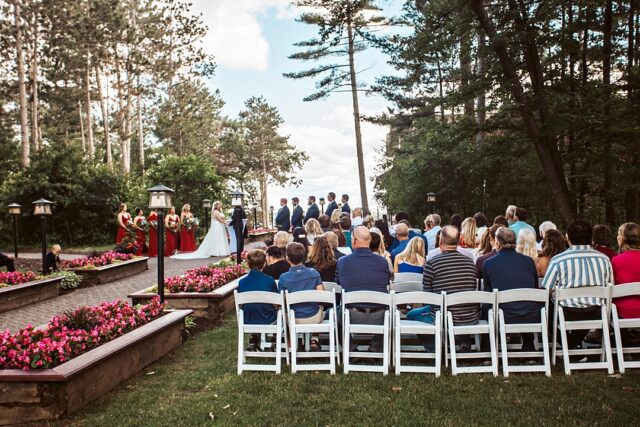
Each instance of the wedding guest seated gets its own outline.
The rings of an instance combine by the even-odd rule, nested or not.
[[[488,229],[488,220],[486,216],[481,212],[477,212],[479,213],[474,214],[473,218],[475,221],[477,229],[476,232],[476,244],[480,244],[483,236]]]
[[[441,254],[440,243],[440,237],[442,229],[436,234],[436,246],[434,250],[427,253],[427,261],[433,259]],[[473,252],[466,248],[464,248],[459,245],[457,247],[457,251],[463,255],[474,261],[474,252]]]
[[[613,273],[611,263],[608,257],[592,248],[591,243],[593,228],[589,222],[582,220],[575,220],[567,227],[567,237],[569,249],[553,257],[542,282],[541,287],[550,290],[558,288],[572,288],[596,286],[606,286],[613,281]],[[597,298],[576,298],[560,301],[563,308],[565,319],[569,321],[592,320],[600,319],[601,315],[600,306],[605,302]],[[580,345],[587,334],[589,330],[569,330],[568,343],[569,348],[575,348]]]
[[[544,277],[547,271],[550,262],[553,257],[563,252],[567,249],[567,245],[564,235],[555,229],[549,229],[544,232],[544,237],[542,241],[542,248],[537,260],[538,277]]]
[[[598,251],[604,254],[611,260],[618,254],[616,251],[611,248],[612,238],[612,233],[610,229],[607,225],[598,224],[593,227],[592,244],[593,248]]]
[[[382,237],[382,233],[375,227],[370,229],[371,235],[371,242],[369,247],[371,251],[385,258],[389,264],[389,268],[390,272],[393,272],[393,265],[391,261],[391,257],[389,253],[385,250],[384,243]]]
[[[460,233],[454,225],[444,226],[440,232],[440,255],[426,262],[423,275],[423,288],[425,292],[433,292],[438,293],[447,292],[447,294],[475,290],[477,285],[476,276],[476,270],[472,259],[457,251]],[[480,304],[462,304],[450,308],[455,325],[469,325],[476,324],[480,319]],[[470,352],[471,336],[460,336],[460,352]]]
[[[516,237],[514,231],[502,226],[497,230],[495,238],[496,242],[497,255],[485,261],[483,268],[484,290],[490,292],[496,289],[500,291],[515,289],[536,288],[538,283],[536,266],[532,258],[516,251]],[[529,301],[523,301],[503,304],[500,307],[504,312],[505,323],[539,323],[542,304]],[[534,351],[534,338],[533,333],[522,333],[523,351]]]
[[[355,225],[348,216],[343,216],[340,221],[340,228],[345,237],[346,241],[345,246],[351,248],[352,246],[351,230]],[[354,212],[361,208],[356,208]]]
[[[542,241],[544,238],[547,231],[552,230],[557,230],[557,227],[553,222],[549,221],[544,221],[544,222],[540,224],[538,228],[540,237],[540,240],[537,245],[538,252],[542,251]]]
[[[529,229],[521,229],[517,236],[517,244],[516,251],[527,256],[531,257],[537,263],[538,253],[536,246],[536,237],[535,232]]]
[[[303,245],[305,249],[305,260],[307,259],[308,253],[309,242],[307,239],[307,237],[305,229],[301,227],[296,227],[293,231],[293,242],[299,243]],[[286,246],[285,249],[286,251]]]
[[[359,207],[358,208],[354,208],[352,214],[352,218],[353,218],[351,222],[352,227],[359,226],[357,225],[362,225],[363,221],[363,209]]]
[[[413,239],[415,237],[419,237],[424,240],[425,245],[425,249],[428,243],[426,238],[419,229],[413,228],[409,220],[408,219],[404,219],[399,222],[399,224],[405,224],[407,227],[409,231],[409,240]]]
[[[368,228],[369,229],[373,227],[374,225],[374,218],[370,215],[366,215],[363,219],[363,221],[362,225]]]
[[[494,224],[497,224],[502,225],[508,227],[508,220],[505,216],[501,215],[494,217]]]
[[[273,292],[277,292],[277,288],[275,280],[261,271],[265,265],[266,259],[266,254],[261,250],[255,249],[247,252],[247,262],[250,272],[243,278],[239,280],[238,287],[238,293],[258,291]],[[244,322],[247,324],[255,324],[264,325],[273,324],[276,320],[277,310],[272,304],[265,304],[253,303],[243,305],[243,310]],[[261,351],[260,346],[260,334],[251,334],[247,351]]]
[[[425,248],[424,241],[419,237],[415,237],[410,240],[405,250],[400,253],[395,257],[394,264],[394,272],[397,273],[409,272],[422,274],[425,262]]]
[[[614,276],[616,285],[635,282],[640,282],[640,225],[630,222],[622,224],[619,228],[617,238],[621,253],[612,259],[612,263]],[[614,300],[619,316],[623,318],[640,318],[640,296],[632,296]]]
[[[15,267],[14,258],[11,256],[0,253],[0,267],[6,267],[7,271],[9,272],[13,272],[15,271]]]
[[[331,220],[329,216],[325,214],[322,214],[318,219],[319,224],[323,232],[331,231],[332,229],[331,224]]]
[[[482,274],[483,266],[486,261],[491,258],[497,254],[496,246],[496,242],[495,238],[497,230],[506,226],[499,224],[493,224],[485,235],[489,242],[489,246],[490,250],[484,249],[482,254],[477,258],[475,263],[478,276],[479,279],[483,279]]]
[[[390,234],[390,232],[388,224],[385,220],[377,220],[374,224],[377,229],[379,229],[382,234],[383,242],[385,248],[388,252],[393,241],[393,237]]]
[[[441,219],[440,215],[436,214],[432,214],[427,216],[425,220],[425,231],[423,234],[427,240],[427,253],[428,253],[436,248],[435,241],[435,237],[438,232],[441,228]]]
[[[61,251],[61,246],[56,244],[50,247],[50,251],[46,254],[45,261],[44,271],[48,274],[59,271],[60,260],[59,256]]]
[[[338,235],[334,232],[328,232],[323,235],[325,236],[333,251],[334,257],[336,261],[342,257],[346,255],[338,250],[339,246],[339,240]]]
[[[460,232],[462,228],[463,217],[459,214],[453,214],[451,217],[450,221],[450,225],[455,226]]]
[[[308,267],[313,268],[320,273],[322,281],[335,282],[336,259],[330,244],[325,236],[320,236],[315,239],[313,244],[309,251],[309,260],[304,264]]]
[[[460,241],[459,245],[464,248],[474,252],[476,248],[476,239],[477,229],[475,221],[472,217],[467,217],[462,223],[461,228]]]
[[[397,255],[405,250],[409,242],[409,229],[406,224],[402,223],[396,224],[395,230],[396,234],[396,238],[398,242],[395,246],[391,251],[391,258],[395,266],[395,258]]]
[[[387,293],[391,275],[387,261],[370,250],[371,233],[366,227],[358,226],[353,229],[353,253],[338,260],[336,275],[336,282],[342,286],[344,292],[363,291],[371,291]],[[350,313],[351,322],[355,324],[383,324],[385,308],[374,304],[363,304],[347,307]],[[378,352],[382,350],[383,337],[375,333],[369,345],[369,351]],[[356,351],[356,345],[352,340],[350,344],[350,351]]]
[[[332,229],[339,228],[340,226],[340,221],[342,217],[342,212],[339,210],[334,210],[331,216],[330,221]]]
[[[517,207],[514,212],[512,222],[509,226],[514,232],[516,234],[516,238],[518,239],[520,230],[524,229],[528,229],[532,231],[535,236],[535,228],[527,223],[525,222],[529,216],[528,212],[523,208]]]
[[[289,263],[285,260],[285,250],[278,246],[269,246],[266,251],[266,265],[262,271],[269,276],[276,280],[279,280],[280,276],[284,273],[288,271],[290,267]]]
[[[352,248],[347,246],[347,240],[345,235],[341,229],[337,229],[339,230],[334,230],[334,232],[337,236],[338,240],[338,246],[337,250],[343,254],[344,255],[350,255],[352,252]]]
[[[306,267],[303,263],[306,257],[306,251],[303,245],[299,243],[293,242],[287,246],[286,253],[287,259],[291,265],[289,271],[281,275],[278,284],[278,290],[283,291],[294,292],[310,290],[317,290],[324,291],[321,277],[319,272],[312,268]],[[294,304],[292,308],[295,312],[296,324],[308,324],[321,323],[323,319],[323,308],[320,304],[313,302]],[[314,335],[311,339],[311,344],[310,346],[312,351],[320,351],[318,336]]]
[[[311,218],[305,224],[305,229],[309,245],[312,245],[315,238],[322,235],[324,232],[322,229],[318,220]]]
[[[288,244],[290,240],[289,233],[286,231],[279,231],[275,234],[273,244],[274,245],[284,250]]]

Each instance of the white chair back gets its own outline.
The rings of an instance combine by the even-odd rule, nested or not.
[[[501,291],[499,291],[497,295],[498,301],[497,299],[498,304],[501,304],[519,301],[527,301],[540,302],[548,304],[549,296],[549,291],[545,289],[527,288],[523,288],[521,289],[516,289]]]
[[[462,292],[458,292],[451,294],[446,294],[445,302],[447,307],[455,305],[476,303],[481,304],[495,304],[495,292],[475,291],[464,291]]]
[[[306,290],[304,291],[292,292],[286,291],[285,296],[288,311],[291,310],[291,306],[296,304],[309,302],[313,302],[327,304],[335,304],[335,293],[332,291]]]
[[[336,293],[342,293],[342,287],[336,283],[334,282],[323,282],[323,285],[326,291],[330,291],[330,292],[335,290]]]
[[[393,281],[394,283],[405,282],[419,282],[421,283],[423,279],[423,275],[420,273],[402,272],[400,273],[395,273],[394,276]]]
[[[407,282],[394,282],[389,286],[389,290],[397,293],[416,292],[423,292],[423,286],[421,282],[409,281]]]
[[[345,292],[343,289],[342,298],[342,304],[346,305],[358,303],[359,304],[376,304],[385,305],[389,307],[393,306],[393,292],[387,293],[372,291],[361,291]]]
[[[393,302],[394,306],[410,304],[421,304],[436,305],[442,308],[444,301],[443,294],[428,292],[418,291],[420,292],[411,292],[395,293]]]
[[[611,292],[608,286],[582,286],[584,287],[568,288],[555,288],[555,300],[558,302],[569,299],[585,300],[588,298],[601,298],[607,301],[610,299]]]
[[[611,295],[613,299],[611,306],[611,316],[615,338],[615,342],[616,346],[615,350],[618,362],[619,371],[624,374],[627,368],[640,368],[640,361],[636,360],[629,356],[640,353],[640,346],[625,346],[623,342],[622,333],[623,329],[636,329],[640,328],[640,318],[623,318],[619,317],[615,299],[622,297],[636,296],[640,297],[640,282],[632,282],[630,283],[615,285],[611,287]]]
[[[254,291],[239,293],[238,294],[237,289],[234,293],[234,297],[237,308],[245,304],[256,303],[260,303],[276,305],[283,307],[284,306],[283,295],[282,293],[269,292],[263,291]]]
[[[631,282],[629,283],[616,285],[612,286],[611,291],[611,298],[618,298],[630,296],[636,296],[640,295],[640,282]]]

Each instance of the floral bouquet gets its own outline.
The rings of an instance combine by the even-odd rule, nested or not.
[[[156,231],[158,227],[158,222],[157,220],[153,220],[148,222],[150,226],[154,228]]]
[[[139,221],[138,226],[144,233],[148,233],[149,231],[150,225],[148,221],[144,218],[142,218],[140,222]]]
[[[199,219],[195,217],[189,217],[184,220],[184,224],[189,231],[199,226]]]
[[[176,232],[178,231],[179,226],[179,222],[177,221],[171,221],[171,219],[168,223],[168,225],[169,231]]]
[[[8,286],[20,284],[32,281],[38,278],[37,274],[31,271],[25,272],[0,272],[0,288],[8,287]]]

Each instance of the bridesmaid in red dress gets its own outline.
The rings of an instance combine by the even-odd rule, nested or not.
[[[155,210],[152,210],[148,216],[147,221],[149,224],[149,232],[148,255],[150,257],[157,257],[158,253],[157,240],[157,226],[158,216]]]
[[[166,239],[164,256],[173,256],[178,249],[178,233],[180,226],[180,218],[175,212],[175,207],[171,207],[169,214],[165,217]]]
[[[196,227],[193,221],[193,215],[190,211],[190,204],[185,204],[182,208],[181,216],[181,220],[180,237],[180,252],[192,252],[196,250],[196,244],[195,237]]]
[[[127,206],[125,203],[121,203],[119,207],[119,212],[117,216],[118,228],[116,239],[116,245],[119,245],[124,238],[126,237],[129,232],[128,228],[130,224],[131,218],[130,214],[127,211]]]
[[[133,222],[133,226],[135,230],[136,237],[136,241],[140,249],[134,254],[141,257],[146,248],[146,232],[145,227],[146,223],[146,219],[143,213],[143,209],[137,208],[135,211],[136,216],[134,218]]]

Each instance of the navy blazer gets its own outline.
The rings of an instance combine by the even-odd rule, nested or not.
[[[275,220],[276,226],[279,230],[289,231],[291,225],[290,220],[290,212],[287,204],[279,209],[278,213]]]
[[[299,227],[303,227],[303,211],[302,206],[298,205],[293,208],[293,212],[291,218],[291,224],[293,228]]]
[[[342,257],[337,261],[336,274],[336,283],[342,286],[344,292],[361,291],[372,291],[388,293],[387,287],[390,281],[390,274],[388,262],[385,258],[365,248],[359,248],[354,250],[352,254]],[[370,307],[373,305],[367,304],[362,304],[361,307]]]
[[[345,202],[342,206],[341,210],[342,212],[351,213],[351,209],[348,203],[349,202]]]
[[[334,199],[328,206],[325,212],[326,215],[330,217],[331,217],[332,214],[334,210],[338,209],[338,205],[336,201]]]
[[[304,220],[305,224],[308,220],[312,218],[317,220],[318,219],[320,214],[318,206],[314,203],[314,204],[310,205],[304,218]]]

